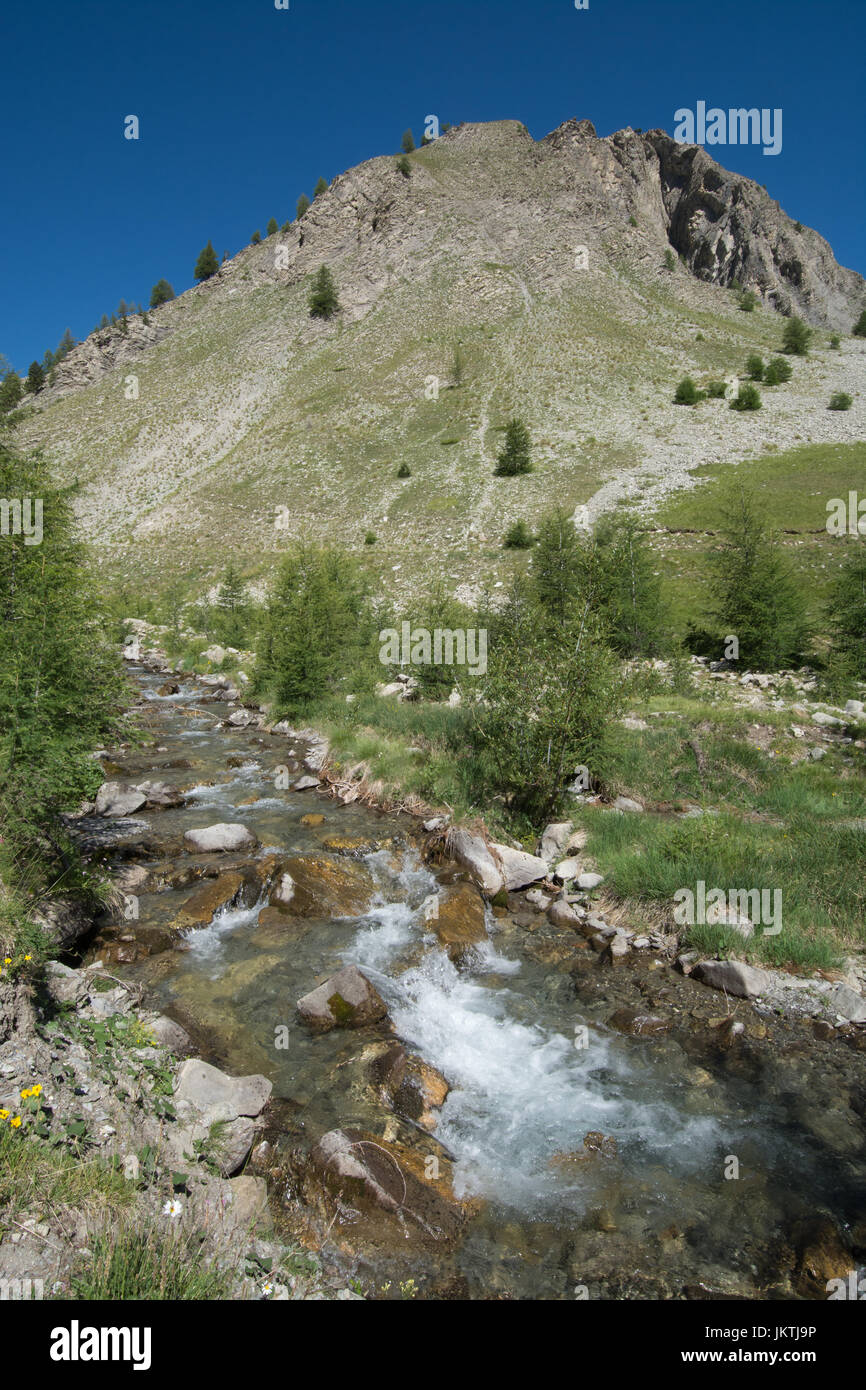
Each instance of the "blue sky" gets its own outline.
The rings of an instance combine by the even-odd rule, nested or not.
[[[866,14],[865,0],[721,0],[685,5],[679,0],[590,0],[589,10],[577,11],[572,0],[290,0],[289,11],[276,10],[273,0],[44,0],[38,5],[7,5],[0,24],[3,61],[4,213],[0,227],[0,349],[20,371],[57,343],[67,325],[80,339],[122,298],[146,302],[153,282],[165,275],[179,292],[190,285],[196,255],[207,239],[233,255],[273,214],[281,222],[292,216],[299,193],[373,155],[394,152],[407,125],[420,137],[428,112],[446,121],[520,118],[537,139],[571,116],[590,118],[601,135],[627,125],[673,131],[675,109],[696,104],[783,108],[782,153],[764,157],[759,147],[723,146],[709,150],[722,164],[763,182],[786,211],[825,234],[840,262],[866,272],[863,91]],[[142,131],[138,142],[123,139],[123,119],[138,114]]]

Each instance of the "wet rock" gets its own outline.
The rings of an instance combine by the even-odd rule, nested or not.
[[[120,783],[111,781],[102,784],[98,791],[95,799],[94,812],[99,816],[114,818],[129,816],[142,808],[146,801],[145,795],[134,788],[127,787]]]
[[[454,1198],[449,1179],[427,1174],[428,1170],[424,1155],[401,1144],[355,1129],[337,1129],[324,1134],[311,1153],[311,1165],[326,1179],[328,1186],[356,1206],[379,1209],[413,1220],[429,1235],[437,1239],[447,1239],[456,1235],[465,1217],[460,1203]],[[437,1159],[436,1172],[443,1166],[443,1160]]]
[[[574,930],[579,930],[582,924],[582,913],[564,899],[559,898],[552,903],[547,914],[549,921],[556,926],[572,928]]]
[[[292,790],[299,792],[316,788],[319,784],[319,778],[309,775],[304,775],[297,780],[293,785]]]
[[[325,819],[324,815],[320,813],[309,813],[302,816],[300,823],[302,826],[314,828],[320,826],[324,823]]]
[[[314,1033],[326,1032],[334,1028],[356,1028],[381,1021],[387,1014],[386,1005],[376,989],[355,966],[346,966],[324,983],[297,1001],[297,1009],[302,1019]]]
[[[185,932],[211,924],[216,913],[234,904],[238,899],[244,887],[244,880],[240,874],[233,872],[222,874],[216,879],[205,881],[193,894],[175,916],[171,927],[178,932]]]
[[[445,888],[439,896],[437,904],[437,913],[430,918],[430,926],[442,946],[446,949],[450,959],[456,962],[463,958],[467,950],[487,938],[484,901],[475,886],[464,881]]]
[[[540,912],[545,912],[549,907],[551,903],[551,899],[550,895],[544,893],[539,889],[531,889],[526,892],[525,897],[526,902]]]
[[[673,1026],[673,1019],[642,1012],[624,1007],[615,1011],[607,1020],[608,1026],[619,1032],[632,1036],[656,1036],[670,1032]]]
[[[845,1279],[854,1266],[853,1257],[834,1221],[827,1215],[821,1214],[798,1223],[793,1229],[792,1236],[796,1254],[795,1281],[800,1292],[806,1296],[827,1298],[827,1281],[836,1278]]]
[[[147,806],[156,808],[175,807],[183,804],[184,796],[178,788],[166,782],[147,780],[137,784],[136,790],[145,796]]]
[[[693,968],[691,972],[694,978],[716,989],[725,991],[737,997],[752,998],[767,992],[772,982],[772,977],[770,972],[748,965],[744,962],[733,960],[708,960],[699,961]]]
[[[165,697],[174,695],[180,693],[180,687],[178,683],[173,681],[168,681],[159,686],[156,692],[158,696]]]
[[[304,917],[337,918],[358,916],[366,910],[375,892],[375,884],[366,867],[349,860],[334,860],[323,856],[303,855],[284,860],[279,878],[270,898],[271,905],[293,915]]]
[[[375,1061],[374,1071],[396,1112],[430,1131],[434,1130],[438,1119],[432,1112],[441,1108],[451,1088],[446,1078],[431,1065],[416,1055],[408,1053],[401,1044],[393,1044]]]
[[[256,843],[256,837],[242,824],[220,823],[209,827],[186,831],[183,837],[187,847],[203,853],[211,853],[243,850],[252,848]]]

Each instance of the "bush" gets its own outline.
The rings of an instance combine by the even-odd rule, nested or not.
[[[792,369],[790,363],[783,357],[774,357],[768,364],[765,371],[764,379],[767,384],[772,386],[788,382],[792,376]]]
[[[762,358],[756,354],[752,354],[747,358],[746,365],[746,372],[749,378],[754,381],[761,381],[764,377],[765,368]]]
[[[276,219],[272,217],[267,223],[266,232],[267,236],[269,237],[277,233],[279,229]]]
[[[258,229],[252,234],[251,241],[250,245],[257,245],[261,243],[262,239],[261,233]]]
[[[834,334],[829,338],[829,347],[832,349],[839,349],[842,341],[838,335]]]
[[[402,462],[399,467],[397,473],[397,477],[400,479],[408,478],[411,474],[411,470],[406,462]]]
[[[515,476],[533,471],[530,454],[531,441],[528,429],[521,419],[515,417],[507,424],[505,446],[498,456],[495,472],[496,476]]]
[[[407,179],[411,178],[412,169],[411,162],[406,154],[402,154],[396,158],[395,163],[396,167],[403,177]]]
[[[365,533],[364,541],[364,545],[371,546],[377,543],[377,535],[371,531]]]
[[[745,383],[740,385],[737,397],[730,402],[730,408],[740,411],[748,411],[760,409],[762,404],[761,398],[756,386],[750,383]]]
[[[320,177],[314,189],[314,200],[319,197],[328,190],[328,184],[324,177]]]
[[[864,309],[857,320],[852,329],[853,336],[866,337],[866,309]]]
[[[374,619],[361,574],[351,558],[334,549],[299,545],[282,561],[264,611],[257,646],[256,684],[272,691],[281,708],[288,713],[300,713],[345,682],[355,680],[363,669],[371,670],[376,655]]]
[[[616,661],[605,644],[598,621],[586,606],[574,608],[553,633],[544,625],[525,585],[515,585],[502,612],[490,619],[490,667],[481,689],[482,700],[472,706],[473,742],[484,750],[490,770],[488,796],[503,795],[508,808],[539,826],[556,815],[564,799],[565,787],[579,766],[598,767],[606,725],[620,708],[620,680]]]
[[[674,397],[674,402],[678,404],[695,405],[703,398],[693,379],[687,376],[682,379],[677,386]]]
[[[829,410],[846,411],[851,408],[853,401],[851,396],[843,392],[837,392],[832,395],[828,405]]]
[[[165,279],[161,279],[152,287],[149,304],[151,309],[155,309],[165,303],[172,301],[175,297],[175,293],[170,283]]]
[[[413,134],[411,129],[407,129],[402,136],[401,146],[403,153],[407,155],[413,152],[416,149]]]
[[[508,549],[530,549],[534,543],[534,539],[526,521],[518,520],[509,527],[506,533],[503,546]]]
[[[751,291],[745,290],[739,295],[738,304],[739,309],[744,312],[753,312],[758,303],[757,296]]]
[[[726,381],[713,380],[707,383],[705,391],[706,396],[711,399],[720,399],[724,398],[727,387]]]
[[[793,316],[786,325],[783,334],[783,351],[790,355],[806,356],[808,353],[812,332],[802,319]]]

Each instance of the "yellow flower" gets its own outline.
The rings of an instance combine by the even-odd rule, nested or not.
[[[8,957],[7,956],[4,960],[4,964],[9,965],[12,963],[12,958]]]
[[[24,957],[25,962],[29,962],[32,961],[32,955],[29,954]]]
[[[29,1088],[21,1091],[20,1094],[21,1099],[25,1100],[29,1098],[31,1094],[31,1090]]]
[[[31,1087],[31,1096],[38,1097],[41,1093],[43,1088],[41,1084],[37,1083]]]
[[[22,1122],[20,1117],[17,1116],[10,1120],[10,1124],[12,1128],[19,1128]]]
[[[0,1120],[6,1120],[9,1116],[9,1111],[6,1109],[0,1109]]]

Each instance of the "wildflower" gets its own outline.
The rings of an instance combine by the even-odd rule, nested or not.
[[[170,1199],[163,1205],[163,1214],[170,1217],[176,1217],[182,1214],[182,1203],[176,1199]]]
[[[0,1120],[4,1120],[8,1118],[10,1113],[8,1109],[0,1109]]]
[[[270,1283],[265,1283],[262,1287],[263,1294],[267,1297],[273,1292],[273,1285]]]
[[[21,1091],[20,1094],[21,1099],[25,1100],[30,1098],[31,1094],[31,1090],[29,1088]]]
[[[29,962],[32,961],[32,955],[28,954],[24,957],[25,962]]]
[[[10,1120],[11,1127],[16,1129],[20,1127],[22,1122],[20,1116],[16,1116]]]
[[[38,1097],[41,1093],[43,1089],[41,1083],[38,1083],[33,1085],[30,1089],[30,1094],[34,1097]]]
[[[12,963],[12,959],[11,957],[7,957],[5,958],[4,959],[4,964],[9,965],[13,964]]]

